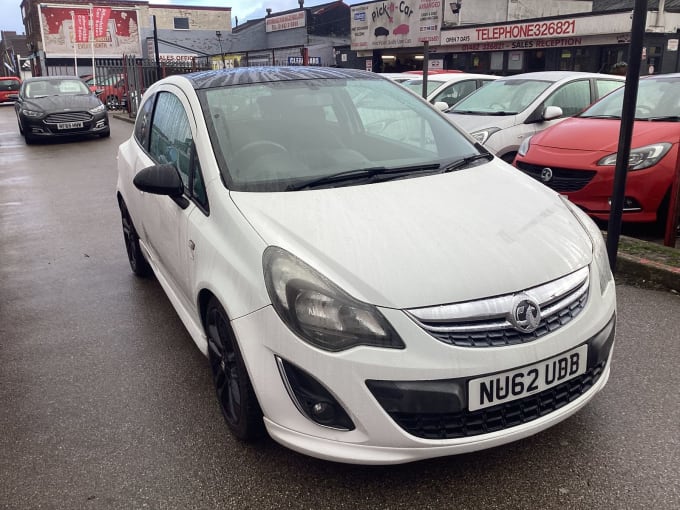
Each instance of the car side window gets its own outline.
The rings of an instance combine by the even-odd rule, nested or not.
[[[186,194],[190,197],[207,213],[208,209],[208,201],[199,161],[196,152],[190,125],[185,109],[178,97],[168,92],[159,92],[156,98],[149,136],[149,154],[159,164],[173,163],[178,170],[184,186]]]
[[[185,188],[190,190],[191,158],[192,145],[193,140],[189,121],[183,106],[179,99],[171,93],[161,92],[157,97],[155,111],[151,127],[149,153],[160,164],[173,163],[178,170]]]
[[[142,105],[137,115],[137,118],[135,123],[134,134],[135,138],[144,149],[148,149],[149,135],[149,130],[155,97],[149,97]]]
[[[590,87],[590,82],[587,80],[578,80],[564,85],[551,94],[545,101],[545,106],[559,106],[563,111],[563,116],[567,117],[575,115],[579,113],[591,104]]]
[[[434,98],[432,102],[446,102],[448,106],[452,106],[478,88],[475,80],[466,80],[451,85],[447,87]]]
[[[596,79],[597,94],[597,98],[600,98],[609,93],[619,88],[625,84],[621,81],[612,80]]]

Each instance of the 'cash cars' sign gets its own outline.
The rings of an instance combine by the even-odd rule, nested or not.
[[[351,49],[358,50],[410,47],[422,46],[425,41],[438,45],[440,41],[442,10],[443,2],[439,0],[386,0],[351,7]]]

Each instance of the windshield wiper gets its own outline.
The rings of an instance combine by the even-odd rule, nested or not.
[[[640,119],[638,120],[657,121],[669,121],[676,122],[680,121],[680,116],[676,115],[671,115],[673,116],[668,116],[652,117],[644,119]]]
[[[287,187],[285,191],[295,191],[339,183],[345,183],[355,181],[362,181],[379,177],[380,182],[410,174],[416,172],[426,172],[440,169],[438,162],[433,164],[419,165],[392,168],[380,167],[374,167],[345,171],[318,178],[313,179],[297,184],[292,184]]]
[[[613,119],[620,120],[622,116],[614,115],[580,115],[577,117],[584,118],[605,119]]]
[[[495,111],[485,111],[463,110],[450,110],[446,113],[455,113],[475,115],[494,116],[498,116],[515,115],[519,112],[513,111],[501,111],[503,110]]]
[[[481,160],[491,161],[495,157],[490,153],[484,153],[480,154],[477,154],[463,158],[443,167],[443,173],[446,173],[461,169],[462,168],[470,166],[474,163]]]

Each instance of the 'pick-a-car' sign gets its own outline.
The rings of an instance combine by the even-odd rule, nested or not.
[[[424,42],[439,44],[441,33],[442,2],[438,0],[387,0],[358,5],[351,7],[351,50],[364,50],[385,48],[416,47],[422,46]]]

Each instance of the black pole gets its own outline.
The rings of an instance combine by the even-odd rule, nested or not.
[[[156,16],[152,14],[153,24],[153,30],[154,48],[156,64],[156,80],[160,80],[162,76],[161,75],[161,68],[159,52],[158,39],[157,31]]]
[[[427,83],[428,79],[429,57],[429,42],[425,40],[423,50],[423,76],[422,93],[422,97],[427,100]]]
[[[635,0],[632,23],[627,72],[624,94],[617,156],[615,170],[614,186],[607,233],[607,248],[611,270],[615,273],[618,245],[620,236],[630,149],[635,116],[637,96],[647,11],[647,0]]]

